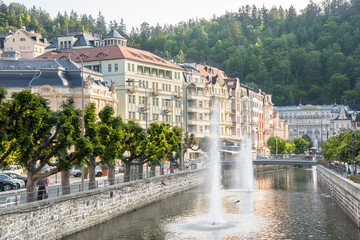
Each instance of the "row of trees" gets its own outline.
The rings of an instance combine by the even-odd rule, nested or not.
[[[348,130],[342,132],[339,134],[328,139],[322,146],[322,151],[324,158],[333,161],[339,161],[348,165],[348,166],[353,164],[357,165],[360,164],[360,131],[352,130]],[[353,169],[356,170],[355,166]]]
[[[6,100],[6,92],[5,88],[0,88],[0,168],[10,164],[21,164],[27,171],[27,200],[32,202],[35,198],[35,184],[38,179],[61,172],[61,180],[63,188],[63,194],[69,194],[69,170],[74,166],[85,163],[89,170],[89,189],[95,188],[95,167],[100,164],[108,167],[110,184],[114,184],[115,172],[115,159],[121,159],[125,167],[125,180],[129,180],[130,166],[140,166],[140,176],[142,176],[142,167],[146,162],[152,166],[159,166],[166,158],[170,161],[177,161],[187,148],[193,148],[199,144],[192,134],[182,139],[182,129],[163,124],[152,123],[146,131],[135,121],[123,122],[120,116],[114,116],[114,109],[110,106],[105,106],[97,115],[95,105],[91,103],[86,106],[84,114],[85,131],[83,136],[81,130],[81,111],[75,108],[73,100],[69,99],[61,104],[61,109],[57,111],[52,111],[47,100],[38,95],[31,93],[31,89],[26,89],[20,92],[13,93],[10,99]],[[52,167],[49,171],[43,173],[42,168],[47,164]]]
[[[281,138],[277,137],[271,137],[267,140],[267,144],[270,150],[271,154],[291,154],[289,153],[301,154],[311,148],[313,144],[311,139],[308,135],[304,135],[300,138],[296,138],[292,140],[285,140]]]
[[[276,105],[291,105],[300,103],[329,104],[336,102],[353,103],[360,103],[360,0],[325,0],[320,4],[310,1],[306,8],[298,13],[292,6],[287,9],[274,7],[270,9],[247,5],[239,8],[238,12],[225,14],[208,20],[203,19],[181,22],[176,25],[152,26],[145,22],[138,28],[134,28],[127,32],[125,23],[121,20],[106,22],[104,16],[100,13],[96,18],[85,14],[80,15],[75,12],[59,14],[52,19],[45,10],[34,8],[28,9],[23,5],[16,3],[5,4],[0,0],[0,32],[5,32],[10,29],[14,30],[23,26],[41,33],[53,41],[58,36],[66,34],[67,28],[70,32],[84,30],[104,35],[109,29],[116,29],[128,39],[128,45],[150,51],[163,57],[181,62],[206,62],[222,69],[231,77],[239,77],[242,82],[273,94],[273,100]]]

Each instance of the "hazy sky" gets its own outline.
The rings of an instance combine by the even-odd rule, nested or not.
[[[186,21],[191,18],[203,18],[210,19],[214,14],[218,16],[228,11],[236,12],[240,7],[248,4],[252,6],[253,4],[261,8],[263,4],[268,8],[281,5],[284,9],[293,5],[299,14],[300,9],[304,9],[310,0],[219,0],[175,0],[177,1],[166,0],[78,0],[2,0],[4,3],[17,2],[24,4],[29,7],[36,6],[44,9],[54,17],[59,11],[63,13],[65,10],[69,13],[71,10],[75,10],[78,14],[86,13],[96,17],[100,10],[104,16],[107,22],[114,19],[119,20],[123,18],[129,32],[132,26],[139,27],[141,23],[145,21],[152,25],[159,23],[162,25],[167,24],[175,24],[181,21]],[[319,0],[313,2],[320,2]]]

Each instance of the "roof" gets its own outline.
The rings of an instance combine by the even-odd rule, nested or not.
[[[81,67],[76,63],[68,59],[64,60],[45,60],[41,59],[37,60],[32,59],[28,60],[23,59],[21,60],[0,60],[0,86],[5,86],[11,88],[23,88],[31,86],[41,86],[45,85],[56,86],[60,86],[73,88],[82,87],[81,74]],[[92,72],[95,76],[101,78],[99,74]],[[103,83],[104,88],[107,87],[106,83]],[[94,82],[93,84],[99,85],[99,83]],[[91,71],[85,69],[86,72]]]
[[[53,43],[45,48],[46,49],[50,49],[59,47],[58,46],[58,42],[57,41]]]
[[[119,34],[116,30],[112,30],[102,39],[116,38],[121,39],[125,39],[124,37]]]
[[[225,79],[224,80],[224,81],[226,84],[229,90],[230,89],[235,89],[237,85],[236,82],[237,84],[236,78],[227,78]]]
[[[181,70],[183,69],[172,62],[166,60],[154,54],[147,51],[137,49],[129,47],[117,45],[110,46],[97,47],[78,49],[72,49],[71,51],[79,55],[85,55],[86,57],[81,59],[84,62],[101,61],[105,60],[124,59],[129,59],[142,62],[159,65],[167,67],[174,68]],[[57,53],[47,52],[42,55],[37,57],[37,59],[59,59],[66,55],[66,50],[62,53]],[[81,61],[77,58],[73,58],[76,63]]]
[[[79,46],[92,46],[94,45],[90,43],[89,39],[85,38],[84,35],[80,35],[77,39],[73,45],[74,47]]]
[[[224,83],[224,78],[226,78],[226,75],[224,71],[218,69],[218,68],[203,64],[198,64],[198,67],[199,71],[207,80],[213,84],[214,84],[217,79],[219,79],[221,84],[223,85],[225,82]]]

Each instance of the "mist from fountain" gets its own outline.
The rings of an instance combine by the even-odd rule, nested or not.
[[[219,146],[219,131],[220,127],[219,114],[219,105],[218,100],[215,100],[210,120],[210,128],[211,148],[209,153],[210,163],[209,173],[211,181],[210,206],[210,220],[214,226],[218,222],[220,222],[222,218],[222,202],[220,188],[221,190],[222,183],[221,168]]]
[[[240,147],[240,151],[234,163],[234,166],[231,179],[231,183],[230,185],[231,189],[242,190],[253,191],[254,189],[254,185],[253,166],[251,148],[251,139],[248,137],[244,137],[244,139],[241,143]]]

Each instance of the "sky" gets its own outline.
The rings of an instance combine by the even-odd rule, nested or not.
[[[142,22],[147,22],[151,25],[177,24],[182,21],[186,21],[191,18],[195,19],[200,18],[210,19],[214,15],[219,16],[223,14],[227,11],[232,12],[238,11],[239,7],[249,4],[251,7],[254,3],[259,9],[264,5],[269,9],[273,6],[279,7],[280,5],[285,9],[293,5],[298,13],[309,3],[309,0],[180,0],[182,1],[161,0],[72,0],[1,0],[7,4],[14,2],[21,3],[30,8],[34,5],[47,11],[53,18],[60,11],[62,14],[66,10],[69,14],[71,10],[75,10],[79,14],[90,14],[95,18],[100,10],[104,16],[107,23],[115,19],[119,22],[121,18],[123,18],[129,32],[132,27],[139,27]],[[315,3],[319,3],[319,0],[314,0]]]

